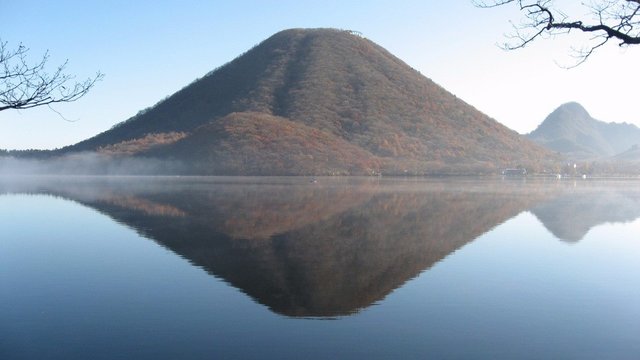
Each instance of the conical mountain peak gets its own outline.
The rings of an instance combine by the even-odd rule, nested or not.
[[[236,174],[306,174],[334,174],[407,173],[415,174],[450,173],[494,173],[500,168],[518,165],[541,167],[540,161],[551,157],[549,153],[473,108],[415,70],[380,46],[352,31],[331,29],[288,29],[275,34],[229,63],[207,74],[163,101],[106,132],[64,150],[99,151],[107,146],[113,155],[123,143],[131,150],[133,144],[144,142],[136,156],[160,156],[187,163],[192,172],[223,174],[233,168]],[[153,143],[152,139],[173,139]],[[350,154],[338,159],[335,154]]]
[[[549,115],[547,119],[550,121],[569,121],[578,123],[581,122],[593,120],[593,119],[584,107],[580,104],[576,102],[568,102],[560,106]]]

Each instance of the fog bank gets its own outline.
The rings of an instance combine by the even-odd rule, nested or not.
[[[7,157],[0,157],[0,175],[120,175],[151,175],[178,174],[184,172],[185,167],[180,162],[176,161],[137,157],[117,157],[104,155],[93,152],[83,152],[44,159]]]

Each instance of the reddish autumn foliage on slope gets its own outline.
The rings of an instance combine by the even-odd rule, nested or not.
[[[279,174],[288,175],[320,174],[325,175],[343,175],[355,173],[364,174],[372,174],[380,170],[381,161],[369,152],[327,132],[282,118],[261,113],[233,113],[199,128],[190,136],[172,146],[161,148],[146,155],[171,158],[194,163],[194,173],[205,174],[225,174],[236,175],[240,174],[259,175]]]
[[[109,155],[134,155],[151,149],[155,147],[172,144],[179,140],[180,140],[187,136],[185,133],[173,132],[167,133],[158,133],[148,134],[143,137],[125,141],[114,144],[108,145],[98,148],[98,153]]]

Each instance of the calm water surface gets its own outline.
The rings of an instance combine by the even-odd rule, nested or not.
[[[338,358],[393,359],[640,359],[640,182],[481,180],[371,179],[243,178],[3,178],[0,187],[0,359],[334,359]]]

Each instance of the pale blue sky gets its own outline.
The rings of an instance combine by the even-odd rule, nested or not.
[[[0,0],[0,38],[15,47],[21,42],[30,47],[34,59],[49,49],[53,66],[69,58],[69,72],[85,78],[99,70],[107,75],[90,94],[75,103],[58,105],[54,108],[75,122],[66,122],[48,108],[0,112],[0,149],[54,148],[72,144],[106,130],[183,87],[195,79],[231,60],[277,31],[294,27],[334,27],[359,31],[456,95],[507,126],[521,133],[532,131],[549,112],[562,103],[573,100],[581,102],[593,116],[605,121],[632,122],[640,125],[640,118],[635,110],[637,74],[634,70],[640,62],[640,48],[620,49],[613,45],[604,49],[583,65],[573,70],[561,69],[556,62],[569,64],[567,43],[561,39],[539,42],[522,51],[506,52],[495,46],[510,29],[508,19],[519,20],[519,13],[513,8],[483,10],[473,7],[470,0],[372,1],[141,1],[36,1]]]

